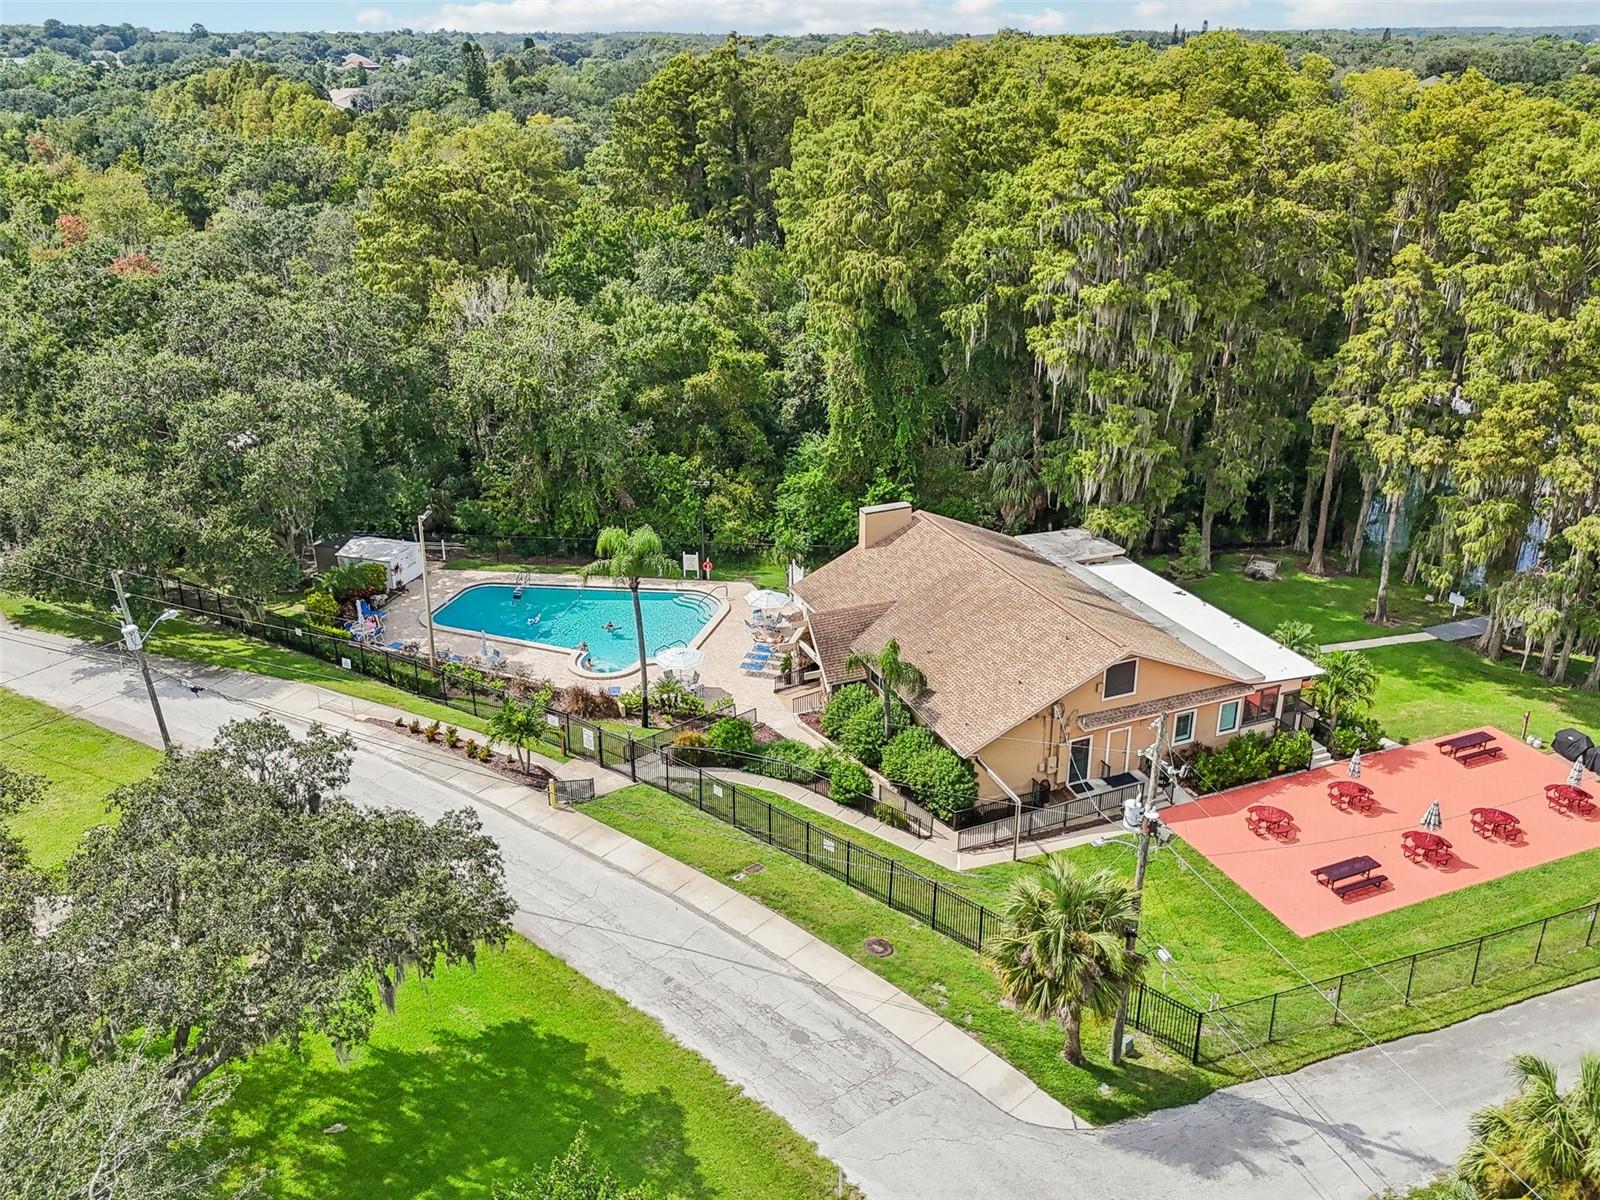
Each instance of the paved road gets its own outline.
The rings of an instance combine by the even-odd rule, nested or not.
[[[358,720],[361,704],[299,684],[174,666],[212,685],[197,696],[168,680],[159,687],[176,738],[203,744],[221,723],[254,713],[242,699],[269,706],[294,726],[311,717],[362,731],[349,792],[362,801],[434,815],[454,806],[473,805],[504,851],[520,931],[647,1013],[818,1144],[872,1200],[1066,1200],[1070,1198],[1174,1200],[1360,1200],[1385,1184],[1406,1185],[1433,1173],[1460,1150],[1467,1113],[1503,1093],[1505,1058],[1515,1050],[1534,1046],[1570,1069],[1581,1050],[1600,1047],[1591,1031],[1600,983],[1587,984],[1449,1029],[1219,1093],[1195,1105],[1097,1131],[1046,1130],[1006,1115],[840,999],[728,928],[611,865],[474,798],[470,777],[457,785],[436,781],[417,767],[422,748],[390,743]],[[142,688],[126,665],[68,653],[64,640],[0,628],[0,683],[149,742],[155,740]]]

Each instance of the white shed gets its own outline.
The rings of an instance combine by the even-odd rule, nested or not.
[[[341,567],[367,562],[381,562],[388,568],[388,587],[392,590],[419,578],[423,570],[421,549],[416,543],[408,540],[371,536],[359,536],[349,540],[337,551],[336,561]]]

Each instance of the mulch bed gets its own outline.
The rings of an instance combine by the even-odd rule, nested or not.
[[[371,723],[405,734],[413,740],[433,746],[437,749],[474,765],[486,767],[511,780],[536,789],[546,789],[553,775],[535,763],[527,772],[518,765],[513,757],[499,753],[492,753],[488,761],[478,757],[468,759],[464,750],[466,737],[453,749],[446,744],[442,733],[433,739],[429,739],[424,732],[413,732],[408,725],[397,725],[390,721],[369,718]],[[485,744],[478,740],[479,747]]]

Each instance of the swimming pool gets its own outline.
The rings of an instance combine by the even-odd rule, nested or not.
[[[555,649],[574,650],[585,641],[591,653],[587,669],[602,673],[626,670],[637,666],[636,634],[631,593],[627,589],[601,586],[527,585],[518,599],[514,585],[478,584],[468,588],[435,611],[434,622],[438,627],[533,643]],[[640,598],[648,656],[674,643],[691,644],[717,613],[717,601],[702,592],[641,589]]]

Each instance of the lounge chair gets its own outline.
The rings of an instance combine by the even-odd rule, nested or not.
[[[606,688],[606,692],[607,696],[615,698],[621,696],[623,690],[620,685],[611,685]]]

